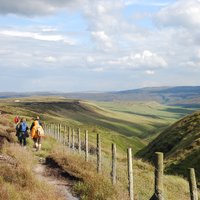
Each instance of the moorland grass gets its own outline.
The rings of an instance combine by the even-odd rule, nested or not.
[[[104,145],[104,143],[109,141],[106,139],[102,141],[103,150],[103,171],[101,175],[97,175],[95,166],[96,160],[94,156],[90,156],[90,162],[86,163],[83,157],[81,156],[66,150],[63,147],[59,148],[54,139],[47,137],[44,141],[42,151],[35,154],[45,157],[49,155],[53,159],[58,163],[61,168],[70,174],[83,180],[75,184],[74,190],[83,200],[120,199],[128,199],[127,185],[128,187],[126,157],[124,151],[119,151],[117,165],[117,185],[113,187],[110,180],[110,166],[111,162],[110,155],[110,145],[111,143]],[[31,158],[33,157],[31,152],[25,150],[17,145],[9,145],[4,147],[3,153],[12,157],[18,161],[18,165],[16,168],[8,166],[2,166],[1,170],[2,177],[0,180],[1,189],[0,193],[5,200],[11,199],[15,196],[17,200],[20,199],[26,199],[28,195],[30,200],[41,199],[59,199],[59,198],[49,186],[47,186],[40,182],[38,183],[31,171],[34,162]],[[151,165],[140,160],[134,159],[133,165],[134,177],[134,189],[136,198],[144,199],[148,199],[152,196],[154,188],[154,169]],[[189,200],[189,189],[187,181],[177,176],[165,176],[164,178],[165,190],[164,195],[166,199],[175,200]],[[93,137],[95,138],[96,133],[99,129],[95,129]],[[37,190],[42,187],[45,187],[45,191],[41,190]],[[32,145],[31,141],[29,144]]]
[[[16,200],[35,200],[42,199],[55,200],[53,199],[63,200],[63,198],[56,192],[52,186],[48,185],[44,182],[37,179],[34,174],[32,170],[35,163],[34,157],[32,153],[24,149],[17,144],[7,144],[3,146],[2,153],[3,155],[7,155],[11,157],[16,161],[17,165],[12,165],[8,163],[0,163],[0,175],[1,173],[0,182],[0,199],[9,200],[11,199]]]
[[[81,200],[91,200],[96,199],[101,200],[105,199],[128,200],[128,185],[126,157],[122,157],[118,158],[117,163],[117,184],[114,186],[111,185],[110,170],[111,172],[111,159],[109,155],[103,154],[102,174],[101,172],[99,176],[96,171],[96,160],[94,156],[90,156],[89,162],[84,162],[84,156],[74,152],[67,149],[65,149],[64,153],[62,149],[57,148],[50,156],[63,170],[72,176],[81,179],[73,188],[75,192],[79,195]],[[134,159],[133,164],[134,188],[135,199],[150,199],[154,192],[154,168],[150,163],[146,163],[141,160]],[[165,175],[164,178],[164,198],[171,200],[189,200],[189,186],[187,181],[182,178],[177,176]]]

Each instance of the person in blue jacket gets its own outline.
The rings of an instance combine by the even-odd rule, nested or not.
[[[26,120],[27,119],[23,118],[19,121],[21,122],[17,124],[16,129],[16,134],[17,132],[16,136],[18,137],[18,140],[21,146],[26,146],[27,142],[26,140],[28,136],[29,138],[28,129],[29,129],[27,125]]]

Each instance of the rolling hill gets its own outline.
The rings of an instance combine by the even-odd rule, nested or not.
[[[15,102],[15,99],[0,99],[0,111],[3,112],[11,113],[14,118],[15,115],[26,116],[31,123],[31,118],[39,114],[42,120],[48,123],[61,123],[68,126],[74,127],[75,129],[80,128],[84,131],[86,129],[89,131],[92,142],[95,142],[97,132],[101,134],[104,140],[105,145],[109,146],[111,142],[115,142],[118,146],[120,151],[126,151],[127,146],[133,147],[134,153],[143,148],[146,144],[167,127],[181,117],[194,111],[193,109],[169,106],[163,105],[156,102],[101,102],[92,103],[92,102],[80,100],[66,99],[62,97],[49,97],[34,97],[18,98],[19,101]]]
[[[129,90],[122,91],[104,92],[90,92],[74,93],[52,92],[30,92],[26,93],[6,92],[0,92],[0,98],[17,98],[21,97],[40,96],[62,96],[66,98],[79,99],[85,100],[100,101],[140,101],[144,102],[151,101],[155,101],[163,104],[174,105],[176,104],[188,106],[194,106],[194,105],[199,107],[200,101],[200,86],[180,86],[176,87],[153,87]]]
[[[198,180],[200,183],[200,172],[199,168],[200,158],[200,111],[199,111],[185,117],[178,121],[164,131],[154,140],[147,146],[143,149],[137,153],[137,156],[149,161],[152,161],[154,153],[158,151],[165,153],[166,167],[166,171],[170,173],[176,174],[180,174],[186,176],[187,174],[187,169],[191,167],[195,167]]]
[[[24,115],[30,123],[31,116],[41,114],[32,110],[28,110],[23,107],[13,107],[7,104],[0,104],[1,115],[0,120],[0,157],[1,155],[0,164],[0,199],[10,200],[11,199],[27,200],[27,195],[30,200],[43,199],[55,199],[59,200],[63,199],[61,196],[62,194],[60,190],[56,194],[55,187],[49,186],[47,182],[43,182],[42,178],[37,179],[38,175],[34,168],[43,160],[46,160],[45,164],[52,168],[50,170],[45,171],[45,177],[56,175],[56,177],[63,175],[62,178],[62,183],[58,182],[63,188],[64,178],[74,178],[70,185],[72,186],[73,194],[77,194],[80,199],[101,199],[128,200],[128,186],[126,158],[126,152],[123,152],[119,157],[119,145],[117,145],[117,154],[118,158],[117,163],[117,184],[114,186],[111,185],[110,176],[110,163],[111,159],[109,155],[102,151],[102,167],[103,169],[101,174],[96,174],[96,160],[94,155],[90,155],[89,162],[85,162],[84,154],[81,155],[73,151],[73,153],[67,149],[64,150],[63,146],[54,139],[49,137],[44,138],[41,151],[35,152],[32,148],[33,143],[31,139],[28,139],[28,145],[26,149],[16,144],[15,131],[13,121],[13,116],[18,112]],[[152,184],[154,179],[154,170],[153,166],[140,160],[134,159],[133,165],[134,181],[134,190],[135,196],[141,199],[150,199],[154,192],[154,184]],[[164,175],[165,185],[163,194],[165,199],[176,200],[189,200],[189,193],[188,182],[181,177],[175,176]],[[43,120],[51,120],[55,118],[42,111],[49,111],[41,107]],[[110,146],[105,147],[105,140],[102,141],[103,150],[107,148],[110,153]],[[31,100],[30,100],[25,102],[30,104]],[[3,138],[4,142],[1,139]]]
[[[81,125],[82,126],[100,127],[129,137],[137,137],[143,139],[147,138],[156,134],[181,117],[194,111],[193,109],[189,109],[185,108],[168,106],[162,105],[156,102],[97,102],[93,103],[88,101],[68,99],[61,97],[30,97],[26,98],[17,99],[21,102],[15,102],[15,99],[2,99],[0,102],[5,105],[8,105],[13,108],[18,109],[17,113],[24,115],[19,111],[22,109],[30,110],[33,112],[37,112],[42,114],[46,116],[53,116],[55,120],[59,120],[72,125],[75,126]]]
[[[112,141],[119,145],[119,150],[124,151],[126,150],[126,145],[134,147],[134,153],[145,146],[144,142],[133,132],[140,134],[143,127],[137,126],[139,127],[133,126],[137,123],[130,118],[126,120],[119,113],[110,111],[97,106],[92,103],[74,100],[61,99],[57,97],[48,97],[50,98],[42,97],[37,97],[33,98],[21,98],[19,103],[14,102],[14,99],[5,99],[0,101],[0,111],[3,113],[9,113],[14,118],[15,115],[26,116],[30,124],[33,117],[39,115],[44,122],[49,123],[61,123],[68,126],[73,127],[75,130],[80,127],[84,135],[84,130],[88,130],[90,134],[91,142],[96,142],[96,133],[101,133],[103,139],[106,146],[109,145]]]

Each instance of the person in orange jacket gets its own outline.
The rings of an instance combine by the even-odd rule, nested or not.
[[[32,123],[31,130],[31,136],[34,142],[34,146],[36,149],[37,150],[41,150],[41,146],[42,136],[40,136],[38,132],[38,128],[42,128],[38,120],[36,120]]]

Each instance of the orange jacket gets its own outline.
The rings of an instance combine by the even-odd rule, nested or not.
[[[40,137],[37,133],[36,131],[38,126],[40,126],[38,121],[34,121],[34,125],[31,131],[31,137],[34,138],[39,138]]]

